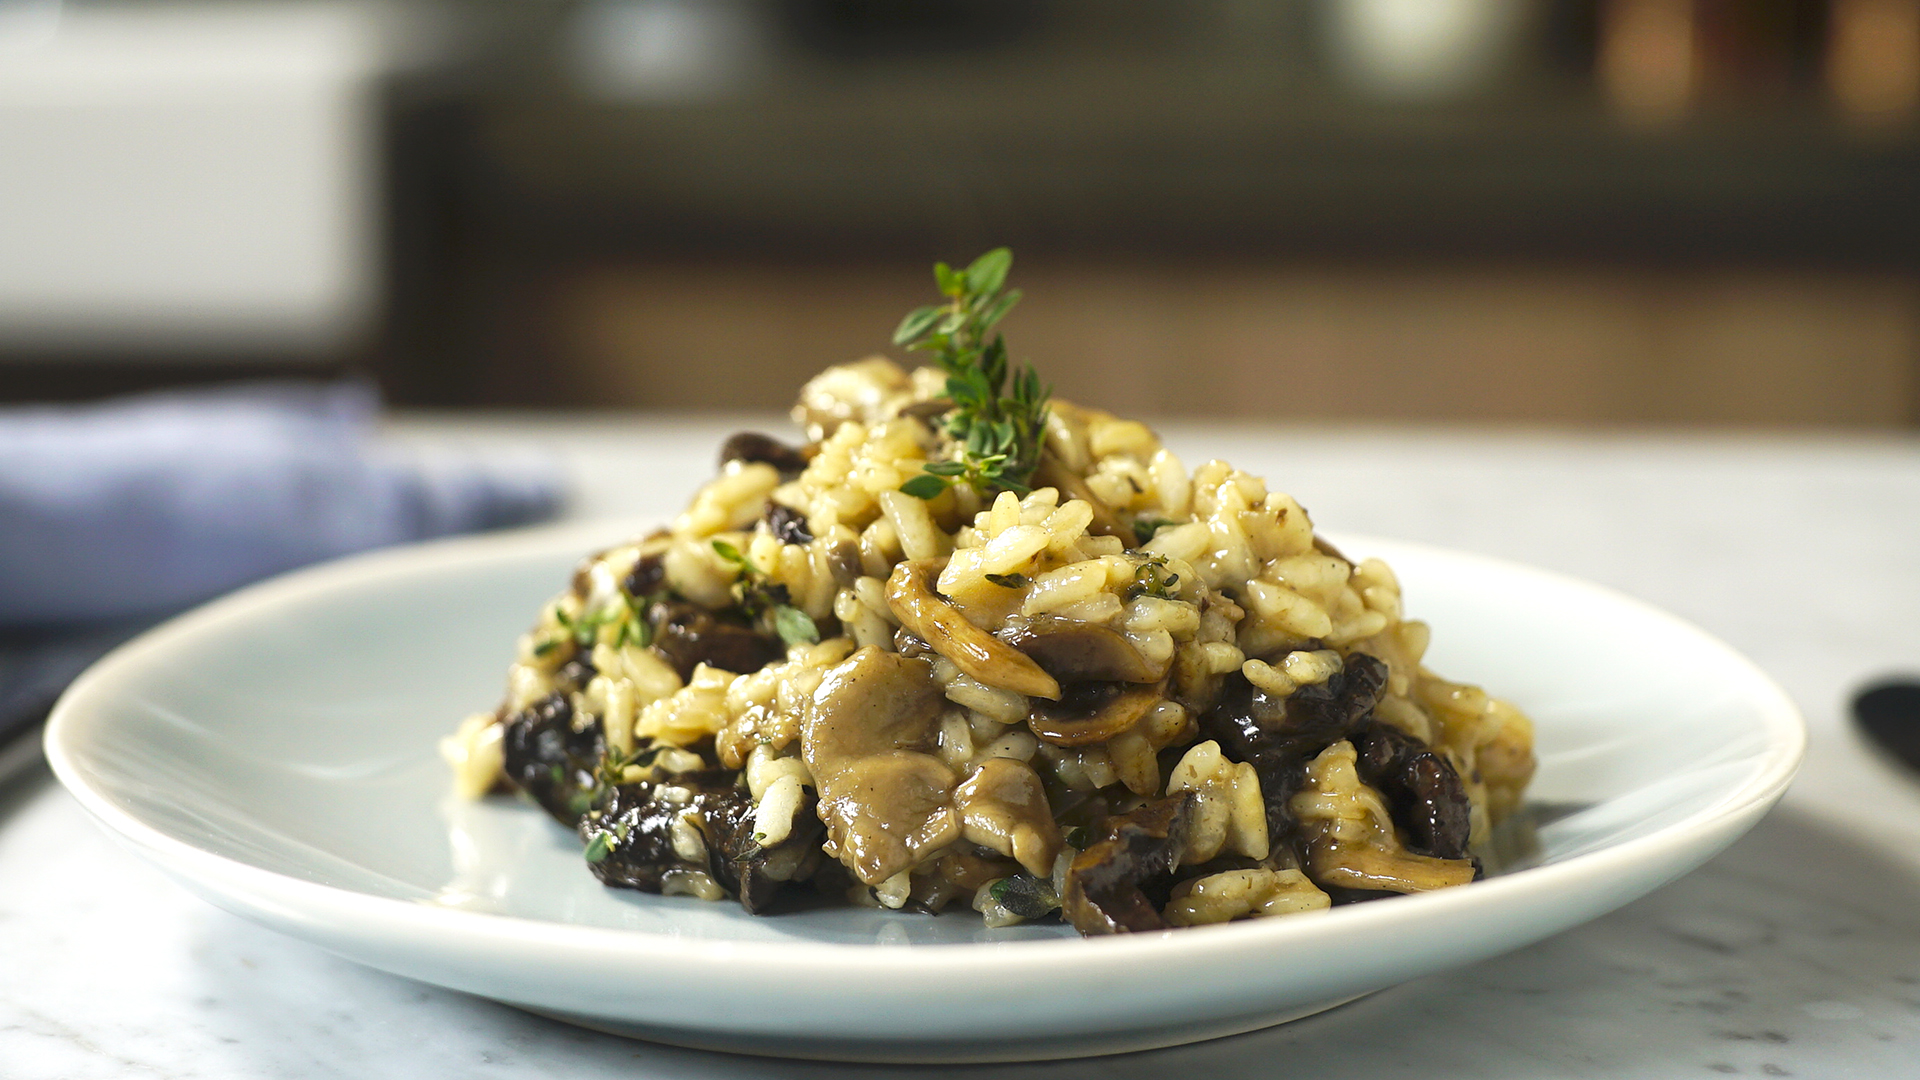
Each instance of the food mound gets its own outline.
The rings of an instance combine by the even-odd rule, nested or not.
[[[1425,669],[1428,626],[1403,618],[1396,577],[1380,560],[1353,561],[1319,537],[1295,500],[1218,460],[1189,471],[1143,424],[1049,398],[1030,368],[1011,373],[996,324],[1019,295],[1003,288],[1009,257],[1003,248],[962,269],[936,268],[944,303],[909,314],[895,340],[935,362],[912,372],[880,357],[828,369],[805,385],[794,413],[809,438],[801,447],[746,433],[725,442],[720,470],[668,529],[589,557],[520,643],[500,708],[471,718],[443,746],[465,793],[520,791],[581,836],[590,868],[607,885],[738,902],[758,914],[791,890],[927,912],[968,903],[995,926],[1058,914],[1084,934],[1143,931],[1326,909],[1332,904],[1467,884],[1482,873],[1474,850],[1518,803],[1533,769],[1531,724],[1513,706]]]

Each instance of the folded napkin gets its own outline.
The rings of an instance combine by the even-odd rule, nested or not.
[[[365,384],[268,384],[158,394],[87,406],[37,406],[0,409],[0,627],[122,620],[172,611],[253,580],[329,557],[402,541],[533,522],[551,516],[560,505],[560,486],[552,466],[406,458],[375,440],[379,397]]]

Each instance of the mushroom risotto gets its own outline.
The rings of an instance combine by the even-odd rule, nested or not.
[[[1475,850],[1519,801],[1534,766],[1530,722],[1511,705],[1425,668],[1428,626],[1403,617],[1397,579],[1379,559],[1352,559],[1319,537],[1295,500],[1219,460],[1189,470],[1144,424],[1050,398],[1030,369],[1013,370],[995,326],[1015,301],[1003,248],[962,269],[935,268],[943,302],[909,314],[894,342],[933,361],[913,371],[878,357],[827,369],[806,385],[794,410],[803,445],[742,433],[724,443],[719,472],[666,529],[589,557],[520,643],[500,708],[470,718],[442,745],[465,795],[517,790],[581,835],[590,869],[607,885],[738,902],[755,914],[802,890],[873,906],[933,911],[968,904],[994,926],[1057,915],[1088,935],[1311,912],[1342,902],[1467,884],[1481,874]]]

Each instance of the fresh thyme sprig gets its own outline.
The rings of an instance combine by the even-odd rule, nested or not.
[[[604,625],[612,625],[617,628],[611,643],[616,649],[631,644],[643,648],[651,643],[652,629],[644,614],[656,597],[631,598],[620,592],[610,606],[598,611],[582,613],[579,617],[570,617],[562,607],[553,608],[554,620],[566,635],[572,637],[578,647],[589,650],[598,638],[599,628]],[[549,638],[535,648],[535,655],[545,656],[560,643]]]
[[[936,284],[948,302],[918,308],[906,316],[894,334],[894,343],[911,351],[926,351],[947,375],[946,393],[953,406],[943,419],[946,432],[961,444],[957,460],[931,462],[922,474],[909,479],[899,490],[923,499],[933,499],[953,484],[966,483],[982,493],[1005,489],[1023,495],[1038,464],[1051,391],[1029,365],[1011,372],[1004,338],[993,330],[1021,298],[1021,292],[1004,288],[1013,257],[1007,248],[998,248],[982,255],[962,271],[937,262],[934,269]]]
[[[774,631],[787,646],[817,643],[821,637],[818,627],[807,613],[792,604],[790,593],[786,586],[765,581],[747,557],[732,544],[717,538],[711,541],[713,549],[722,560],[734,565],[738,573],[733,589],[734,599],[750,619],[768,618]]]

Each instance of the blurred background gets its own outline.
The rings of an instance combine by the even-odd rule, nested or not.
[[[477,0],[408,3],[0,1],[0,400],[53,401],[266,375],[368,375],[394,404],[410,407],[780,409],[812,370],[877,350],[902,312],[929,297],[928,264],[1011,244],[1027,302],[1006,324],[1010,342],[1068,397],[1145,415],[1324,420],[1908,428],[1920,419],[1920,0],[669,0]]]

